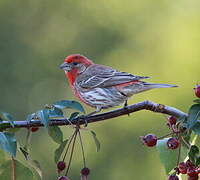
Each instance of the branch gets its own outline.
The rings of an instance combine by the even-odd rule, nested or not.
[[[172,107],[159,104],[149,101],[144,101],[131,105],[127,106],[124,108],[122,108],[103,113],[98,114],[90,116],[82,117],[78,117],[74,119],[73,120],[72,124],[76,124],[78,123],[81,125],[86,123],[84,122],[91,123],[101,121],[114,118],[120,116],[125,115],[136,112],[142,110],[148,110],[154,112],[170,115],[177,117],[177,118],[183,116],[187,116],[187,114],[177,109]],[[31,120],[30,122],[26,121],[14,121],[14,127],[17,128],[39,127],[44,126],[40,120]],[[68,119],[63,118],[61,119],[51,119],[49,122],[49,126],[61,126],[68,125],[70,124],[68,120]],[[0,124],[1,128],[0,131],[2,131],[8,128],[13,128],[9,122],[7,121],[2,121]]]

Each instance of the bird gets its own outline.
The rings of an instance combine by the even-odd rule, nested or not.
[[[139,76],[124,72],[119,71],[111,67],[99,64],[95,64],[93,61],[82,55],[78,54],[73,54],[66,57],[63,62],[60,66],[64,71],[74,95],[81,101],[87,105],[97,109],[89,114],[92,115],[99,112],[103,109],[114,107],[123,104],[126,108],[128,99],[134,95],[151,89],[158,88],[162,88],[177,87],[176,85],[162,84],[150,83],[142,81],[150,77],[144,76]]]

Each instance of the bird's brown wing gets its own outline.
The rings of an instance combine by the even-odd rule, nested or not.
[[[84,78],[80,78],[79,83],[79,85],[83,88],[92,88],[101,87],[101,88],[105,87],[109,87],[121,84],[126,83],[133,81],[149,78],[150,77],[142,76],[136,76],[129,73],[124,72],[120,72],[107,66],[99,65],[92,65],[92,66],[88,68],[84,74],[85,77]],[[85,80],[80,80],[83,79]]]

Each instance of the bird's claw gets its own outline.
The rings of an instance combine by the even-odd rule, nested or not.
[[[81,120],[82,119],[83,119],[85,123],[84,126],[85,127],[89,126],[88,125],[88,123],[87,119],[88,115],[81,115],[77,117]]]
[[[126,101],[123,108],[126,110],[128,110],[127,105],[128,107],[128,102]],[[129,116],[130,116],[129,112],[128,115]]]

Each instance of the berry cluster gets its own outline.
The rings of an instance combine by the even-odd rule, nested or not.
[[[81,178],[83,179],[87,179],[87,177],[90,173],[90,169],[86,167],[85,167],[81,170],[80,174],[81,172]],[[63,161],[59,161],[61,162],[58,162],[57,167],[60,172],[64,170],[66,166],[64,162]],[[62,176],[58,177],[58,179],[56,180],[71,180],[66,176]]]
[[[183,174],[187,175],[187,179],[190,180],[198,180],[199,175],[200,171],[200,167],[199,166],[200,162],[196,163],[198,161],[194,160],[192,162],[189,158],[186,162],[180,162],[180,156],[181,148],[182,144],[183,144],[188,147],[188,148],[191,152],[192,147],[189,142],[185,139],[185,135],[190,131],[185,127],[188,127],[181,124],[176,117],[172,116],[171,116],[167,118],[167,125],[169,128],[171,132],[168,134],[161,137],[157,137],[156,135],[152,134],[148,134],[144,136],[141,137],[141,142],[142,140],[143,144],[149,147],[152,147],[157,145],[158,140],[160,140],[164,138],[169,136],[166,143],[166,147],[170,150],[174,150],[178,148],[179,148],[179,153],[177,158],[178,162],[177,163],[177,167],[174,168],[174,173],[172,173],[169,177],[168,175],[168,180],[179,180],[178,174]],[[200,85],[198,85],[194,88],[195,92],[195,94],[199,99],[200,97]],[[198,153],[199,152],[198,147],[196,147],[197,149],[195,153],[197,152]],[[200,156],[195,157],[200,161]],[[194,101],[199,103],[199,100]]]
[[[79,137],[80,143],[82,152],[84,168],[82,168],[80,172],[81,176],[81,179],[86,180],[87,180],[87,178],[90,173],[90,169],[86,167],[86,162],[85,158],[83,145],[80,131],[80,127],[77,125],[75,130],[70,139],[69,140],[66,150],[66,151],[64,155],[63,160],[57,162],[57,171],[59,175],[66,169],[66,171],[65,176],[61,176],[56,179],[59,180],[71,180],[67,177],[72,160],[72,158],[74,150],[75,144],[78,135]],[[72,146],[71,149],[69,160],[68,165],[66,165],[65,160],[67,155],[70,148],[70,146]]]
[[[166,135],[161,137],[157,138],[157,136],[153,134],[148,134],[144,136],[141,136],[141,141],[142,139],[143,144],[149,147],[157,146],[156,145],[158,140],[173,134],[175,135],[179,134],[178,129],[178,127],[176,125],[177,118],[173,116],[170,116],[168,119],[167,125],[172,129],[172,133]],[[168,149],[177,149],[179,147],[180,143],[179,139],[176,137],[173,137],[169,138],[166,145],[167,145]]]
[[[168,178],[168,180],[179,180],[178,176],[176,175],[177,174],[187,174],[187,179],[190,180],[198,180],[198,175],[200,172],[198,167],[194,167],[196,166],[189,160],[185,161],[187,162],[181,162],[177,165],[179,166],[175,168],[176,173],[176,174],[171,175]]]

